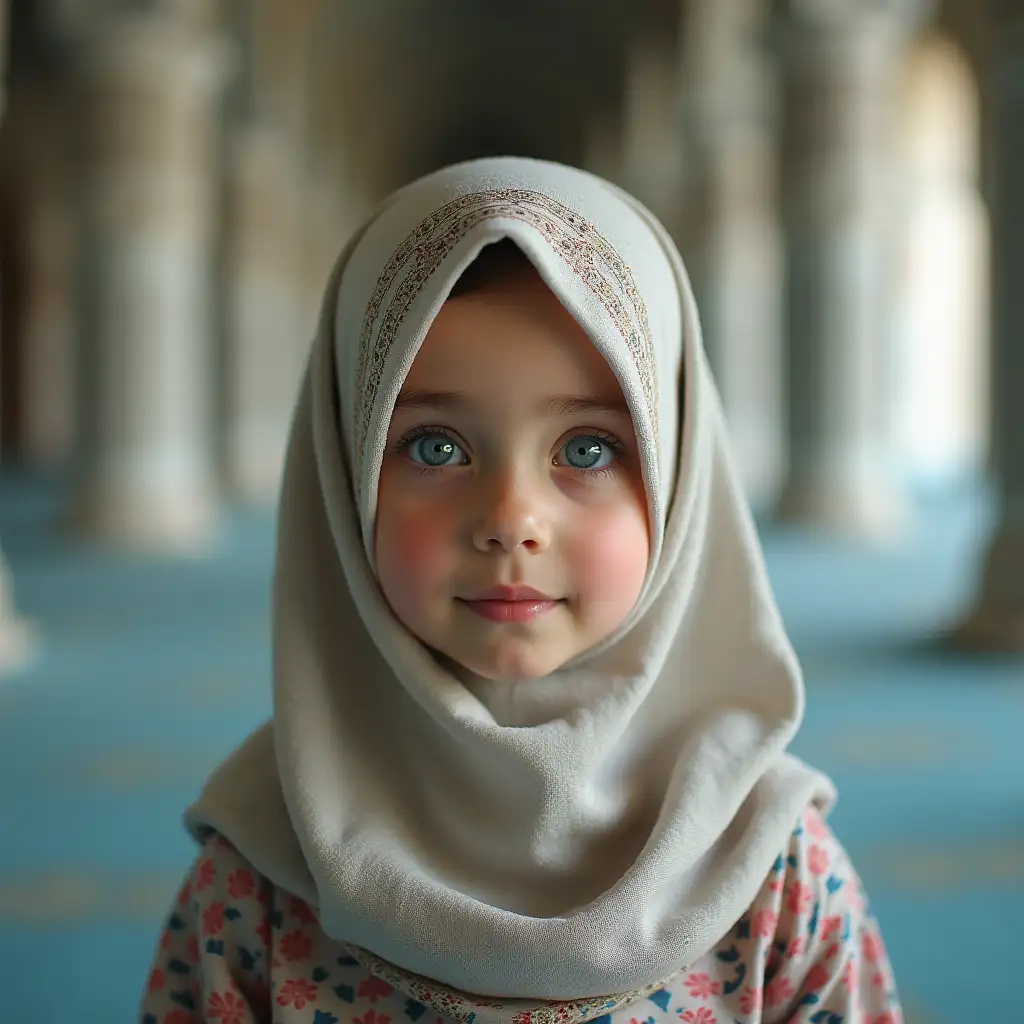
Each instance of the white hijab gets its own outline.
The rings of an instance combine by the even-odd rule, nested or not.
[[[323,930],[396,985],[420,975],[419,996],[430,986],[448,993],[445,1009],[465,1019],[521,1020],[523,1007],[575,1000],[578,1021],[649,991],[714,948],[751,903],[807,803],[831,804],[831,783],[785,752],[804,710],[801,674],[776,609],[750,516],[728,450],[726,429],[702,347],[693,296],[678,252],[656,218],[617,187],[576,169],[519,158],[489,158],[445,168],[395,192],[351,241],[332,274],[293,424],[281,499],[274,601],[274,718],[219,767],[185,821],[198,838],[209,827],[221,832],[270,880],[314,905]],[[516,242],[611,365],[629,404],[644,463],[652,539],[648,575],[636,608],[613,636],[545,679],[515,684],[470,680],[446,670],[388,609],[374,574],[372,542],[378,474],[392,407],[424,335],[455,281],[485,245],[506,237]],[[459,992],[484,997],[459,1003]]]

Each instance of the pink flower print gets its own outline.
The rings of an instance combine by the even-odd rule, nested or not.
[[[721,989],[721,982],[713,980],[707,972],[689,974],[685,981],[690,997],[704,999],[720,994]]]
[[[764,1001],[770,1007],[775,1007],[794,997],[795,990],[789,978],[781,974],[776,976],[769,982],[764,991]]]
[[[227,885],[229,893],[234,900],[244,899],[252,894],[255,888],[253,873],[245,869],[237,869],[229,876]]]
[[[854,960],[850,959],[845,964],[842,975],[842,983],[847,992],[852,993],[857,984],[857,969]]]
[[[301,961],[309,958],[312,951],[312,940],[301,931],[295,931],[281,938],[280,950],[285,959],[289,962]]]
[[[189,935],[186,946],[186,950],[188,961],[193,964],[198,963],[199,957],[199,943],[197,934],[193,933]]]
[[[899,1024],[899,1021],[895,1013],[891,1011],[887,1011],[875,1018],[874,1018],[871,1024]]]
[[[816,810],[809,808],[806,813],[805,818],[805,828],[812,838],[820,840],[828,837],[829,833],[828,828],[819,814]]]
[[[226,906],[225,902],[215,901],[208,905],[203,912],[203,937],[216,935],[220,933],[223,927],[224,921],[224,913]]]
[[[292,915],[303,925],[311,925],[316,923],[316,916],[308,904],[303,900],[293,896],[290,901],[290,910]]]
[[[359,997],[365,999],[372,1004],[380,998],[390,995],[393,991],[391,986],[379,978],[372,976],[360,983],[358,990]]]
[[[747,1014],[752,1014],[758,1011],[762,1008],[762,992],[760,988],[756,988],[747,987],[742,994],[740,1000],[740,1008],[742,1013]]]
[[[159,991],[163,989],[166,982],[166,978],[164,973],[160,968],[156,968],[151,971],[148,982],[147,991],[151,993]]]
[[[777,877],[770,882],[768,888],[773,893],[781,893],[784,888],[784,879],[781,877]]]
[[[830,863],[830,858],[828,852],[821,846],[815,844],[810,847],[808,854],[808,864],[810,872],[814,875],[822,875],[828,871]]]
[[[790,942],[786,952],[786,958],[793,959],[801,955],[804,949],[804,943],[802,935],[793,938]]]
[[[242,1024],[246,1009],[245,1001],[230,990],[223,993],[215,992],[211,994],[207,1011],[207,1019],[219,1020],[224,1024]]]
[[[368,1009],[363,1018],[354,1017],[354,1024],[391,1024],[391,1017],[383,1014],[378,1015],[373,1009]]]
[[[717,1024],[717,1020],[710,1009],[706,1007],[701,1007],[695,1010],[688,1010],[680,1016],[680,1019],[687,1024]]]
[[[294,1005],[296,1009],[303,1009],[308,1002],[312,1002],[316,997],[318,988],[307,979],[290,979],[282,985],[281,991],[276,1000],[278,1004],[283,1006]]]
[[[197,878],[196,883],[196,890],[201,892],[208,888],[216,880],[216,866],[212,858],[206,856],[198,865],[196,869]]]
[[[874,933],[868,931],[864,933],[862,941],[862,954],[866,962],[873,964],[877,963],[881,955],[881,945]]]
[[[865,909],[866,903],[865,895],[863,889],[858,885],[851,889],[848,897],[851,910],[855,913],[860,913]]]
[[[787,899],[787,908],[795,915],[800,915],[805,913],[809,910],[813,900],[813,894],[809,886],[801,882],[794,882],[790,888]]]
[[[175,902],[178,907],[182,907],[188,904],[191,898],[192,883],[190,878],[185,880],[178,893]]]
[[[161,937],[160,944],[160,950],[168,950],[174,942],[175,937],[175,933],[169,929],[165,929]]]
[[[255,932],[265,946],[269,944],[270,940],[270,928],[268,919],[264,918],[254,929]]]
[[[826,917],[822,925],[821,932],[821,937],[822,941],[826,941],[833,935],[837,934],[841,930],[843,921],[842,917],[838,915]]]
[[[755,936],[765,938],[769,938],[774,935],[777,923],[777,915],[772,909],[762,909],[755,914],[752,923],[752,931]]]
[[[830,979],[830,972],[824,964],[816,963],[810,969],[805,977],[804,984],[805,988],[809,991],[816,991],[826,986]]]

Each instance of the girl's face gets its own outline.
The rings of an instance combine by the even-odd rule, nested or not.
[[[415,359],[392,416],[380,478],[375,535],[376,558],[382,589],[394,613],[420,641],[479,675],[496,681],[543,677],[612,633],[636,604],[645,576],[649,554],[648,515],[639,454],[631,419],[615,375],[586,334],[534,271],[525,271],[444,303]],[[549,600],[493,600],[521,596],[494,588],[531,588]]]

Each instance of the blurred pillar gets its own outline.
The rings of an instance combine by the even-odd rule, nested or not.
[[[458,102],[447,94],[449,70],[437,78],[441,90],[431,97],[428,106],[437,122],[425,129],[417,105],[400,104],[401,117],[392,124],[394,131],[381,131],[382,117],[379,105],[339,104],[338,96],[361,96],[380,73],[376,55],[380,44],[360,45],[352,31],[352,7],[320,2],[309,22],[309,44],[304,54],[306,90],[304,135],[297,140],[297,148],[306,155],[299,210],[302,251],[299,267],[298,299],[301,325],[300,345],[304,360],[318,319],[325,281],[343,245],[380,201],[413,170],[425,152],[419,142],[430,138],[436,145],[443,136],[442,126],[459,124]],[[393,68],[396,92],[381,94],[385,104],[406,93],[421,71],[399,64]],[[457,47],[471,27],[464,23],[465,32],[445,36]],[[434,31],[444,35],[445,20],[434,18]]]
[[[904,236],[898,285],[899,315],[897,391],[894,404],[894,436],[902,462],[919,482],[946,487],[976,477],[988,449],[988,270],[989,242],[988,215],[980,189],[981,139],[981,102],[977,74],[960,44],[944,34],[930,33],[916,44],[909,63],[900,118],[904,172],[898,224]]]
[[[20,398],[18,413],[18,459],[34,467],[65,467],[73,451],[75,427],[74,347],[74,299],[75,219],[72,193],[73,169],[69,151],[67,130],[70,95],[65,78],[56,71],[19,82],[5,126],[5,137],[10,148],[7,164],[16,205],[14,239],[18,262],[18,295],[17,336],[19,378],[15,386]]]
[[[13,595],[13,580],[6,557],[0,547],[0,673],[6,674],[19,670],[32,657],[35,647],[35,632],[32,626],[18,614]],[[0,118],[5,113],[7,96],[8,6],[5,0],[0,0]]]
[[[308,106],[310,34],[313,8],[308,0],[281,5],[271,0],[247,0],[232,7],[234,35],[240,40],[238,72],[234,80],[226,132],[227,152],[224,239],[220,429],[222,469],[230,492],[246,501],[267,501],[275,498],[282,470],[288,427],[310,336],[301,323],[299,296],[304,242],[300,217],[306,154],[304,143]]]
[[[226,284],[224,386],[224,455],[226,479],[233,493],[248,501],[274,498],[280,480],[288,427],[300,373],[300,356],[297,281],[301,252],[297,230],[296,177],[287,136],[273,125],[250,122],[234,127],[229,138],[225,255]]]
[[[890,293],[897,255],[892,213],[897,168],[893,121],[898,102],[902,63],[910,35],[926,12],[927,0],[853,0],[849,2],[778,0],[773,34],[783,74],[781,191],[787,258],[786,310],[789,459],[788,478],[777,509],[781,517],[855,535],[884,538],[899,530],[907,515],[904,497],[894,481],[894,460],[889,449],[888,395],[895,297]]]
[[[15,672],[24,667],[34,655],[37,647],[36,631],[33,625],[20,615],[14,601],[13,588],[13,579],[7,559],[0,548],[0,676]]]
[[[982,88],[986,110],[988,177],[987,185],[991,226],[991,331],[990,376],[992,467],[996,496],[997,519],[982,566],[979,590],[973,609],[954,637],[963,646],[993,650],[1024,651],[1024,186],[1024,12],[1016,0],[988,0],[991,38]]]
[[[682,153],[681,126],[679,116],[679,53],[671,38],[654,38],[642,32],[627,44],[619,166],[613,176],[656,215],[678,241],[683,196],[681,187]],[[587,141],[590,147],[602,144],[598,134],[602,127],[596,123]],[[600,158],[600,152],[592,147],[588,156]]]
[[[75,376],[77,218],[75,186],[78,171],[74,150],[75,83],[72,76],[73,59],[90,22],[103,15],[111,0],[39,0],[21,7],[13,72],[17,81],[5,119],[5,170],[13,182],[13,243],[17,261],[16,347],[19,378],[14,389],[19,396],[16,447],[18,460],[34,468],[65,469],[75,455],[78,391]]]
[[[781,330],[781,234],[777,210],[774,143],[775,79],[760,37],[765,21],[764,0],[718,0],[714,3],[689,2],[684,22],[682,111],[685,141],[686,222],[680,239],[693,278],[708,354],[717,382],[748,497],[757,509],[772,503],[777,496],[784,467]]]
[[[81,198],[83,220],[80,365],[82,391],[81,476],[74,513],[77,526],[90,535],[127,546],[192,549],[207,540],[215,519],[216,502],[209,417],[212,368],[212,281],[216,168],[213,143],[227,53],[216,40],[174,9],[152,7],[97,20],[82,48],[78,77],[82,139]]]

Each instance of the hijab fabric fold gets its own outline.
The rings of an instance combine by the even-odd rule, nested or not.
[[[786,752],[804,711],[801,674],[774,603],[751,518],[728,449],[725,425],[701,343],[697,313],[682,259],[660,223],[633,198],[600,178],[562,165],[517,158],[489,158],[448,167],[399,190],[372,215],[343,252],[330,278],[293,422],[282,488],[273,597],[274,716],[216,771],[185,820],[195,836],[217,829],[270,880],[316,907],[322,929],[384,978],[462,1020],[566,1019],[585,1020],[644,995],[713,949],[752,902],[807,803],[829,807],[835,794],[827,779]],[[520,248],[611,365],[630,408],[642,457],[651,528],[651,557],[638,605],[613,635],[543,680],[496,684],[447,667],[404,628],[387,607],[374,573],[373,532],[379,470],[393,404],[425,333],[456,280],[484,246],[508,237]]]

